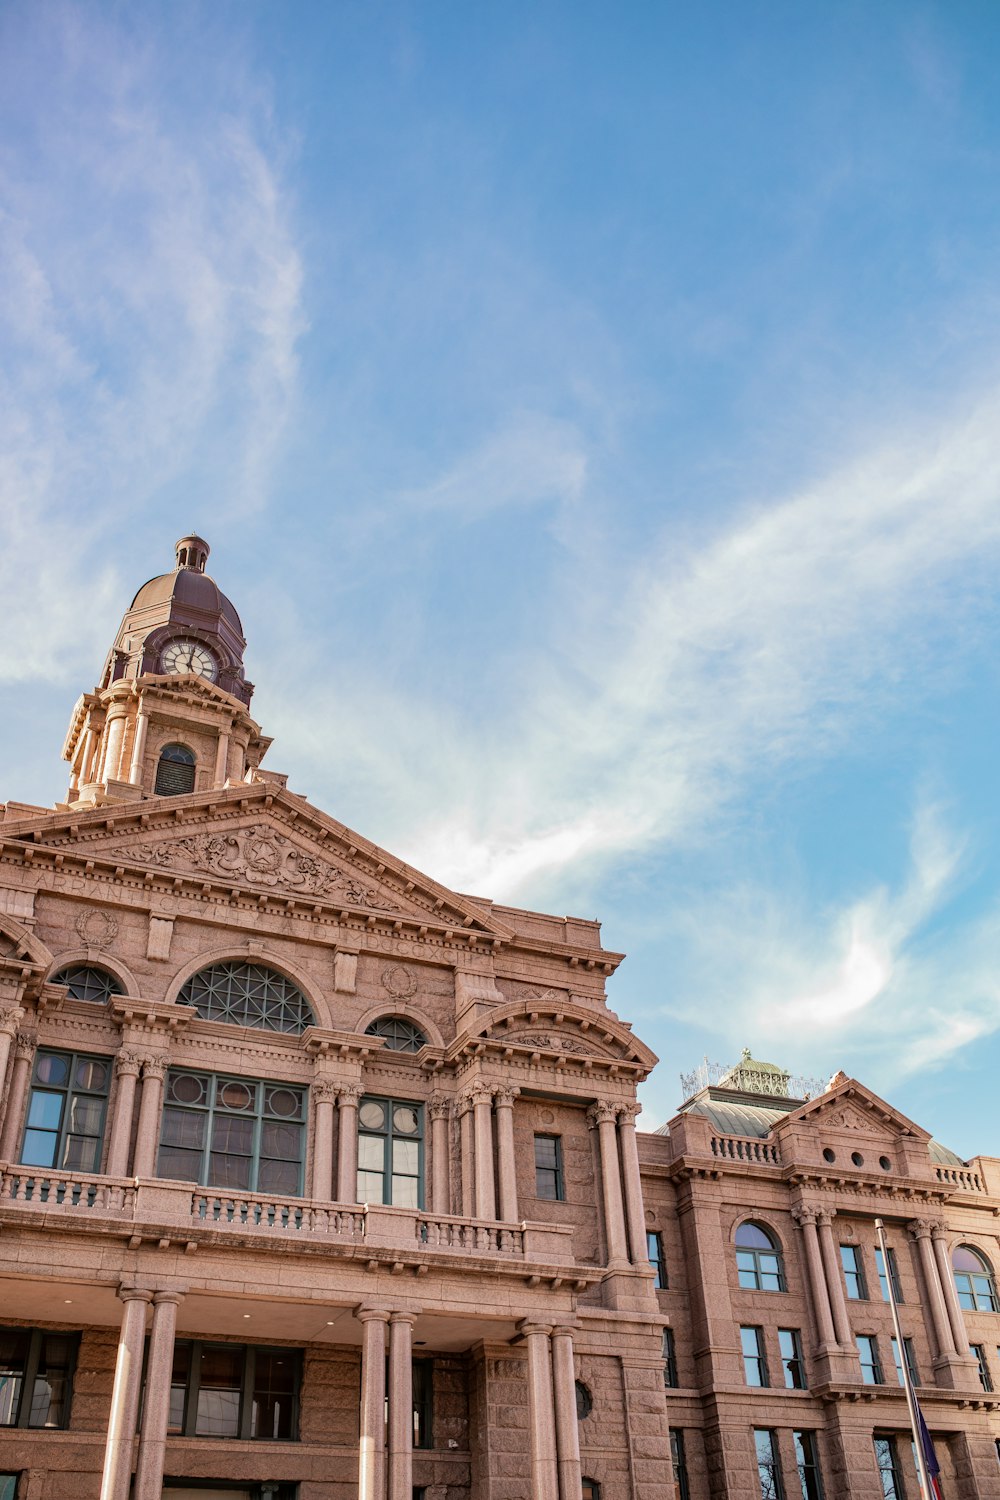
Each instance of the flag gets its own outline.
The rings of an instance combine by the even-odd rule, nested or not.
[[[918,1422],[922,1460],[930,1493],[934,1500],[943,1500],[943,1493],[940,1482],[940,1469],[933,1443],[925,1423],[922,1413],[914,1395],[914,1401]]]

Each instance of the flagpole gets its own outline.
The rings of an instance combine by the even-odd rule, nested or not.
[[[901,1328],[883,1219],[876,1217],[875,1226],[882,1255],[888,1298],[890,1305],[913,1441],[913,1447],[921,1500],[935,1500],[928,1481],[919,1426],[916,1397],[911,1382],[909,1366],[906,1355],[906,1348]]]

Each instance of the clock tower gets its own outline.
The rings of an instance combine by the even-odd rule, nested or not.
[[[190,534],[176,542],[176,568],[143,584],[126,612],[94,692],[83,694],[75,706],[62,754],[72,767],[67,806],[86,807],[203,791],[254,778],[270,742],[248,712],[254,687],[244,675],[243,654],[246,644],[237,610],[205,570],[210,548],[202,538]]]

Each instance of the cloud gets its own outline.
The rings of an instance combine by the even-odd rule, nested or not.
[[[241,98],[236,57],[227,57],[227,102],[217,103],[209,59],[191,60],[189,91],[172,90],[170,70],[178,64],[151,24],[139,39],[123,18],[47,5],[7,15],[4,71],[13,148],[0,161],[0,470],[0,584],[7,607],[0,676],[10,681],[92,673],[107,647],[104,607],[127,592],[115,569],[129,563],[123,541],[183,502],[178,530],[205,513],[244,518],[267,502],[274,463],[293,404],[297,384],[296,346],[303,329],[301,258],[295,244],[292,210],[270,121],[248,82]]]

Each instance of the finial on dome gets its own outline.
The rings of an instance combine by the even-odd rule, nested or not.
[[[210,550],[208,543],[202,538],[195,534],[189,534],[179,539],[175,545],[177,570],[185,569],[204,574],[205,567]]]

